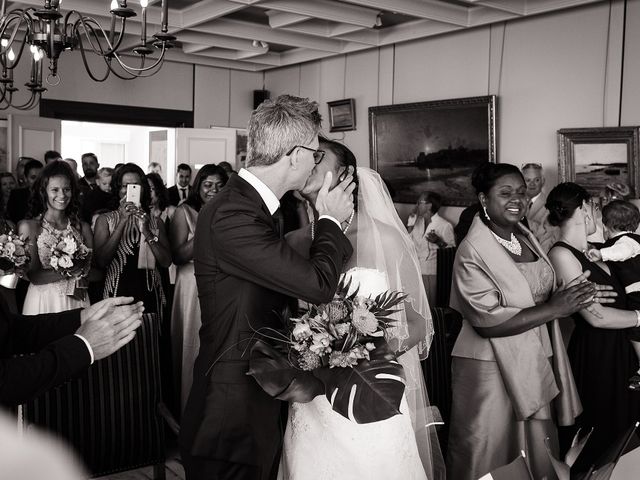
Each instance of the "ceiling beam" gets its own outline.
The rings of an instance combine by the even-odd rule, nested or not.
[[[267,65],[272,67],[281,65],[280,54],[271,52],[257,56],[254,52],[245,52],[214,48],[209,48],[196,54],[200,57],[215,58],[231,60],[236,60],[240,62],[250,61],[247,63],[262,64]]]
[[[603,0],[538,0],[535,2],[528,1],[526,14],[529,15],[537,14],[583,5],[600,2]]]
[[[380,43],[380,35],[381,31],[373,30],[362,30],[357,32],[347,33],[338,35],[336,38],[349,42],[354,42],[366,44],[372,46],[378,46]]]
[[[337,53],[341,53],[345,46],[345,42],[338,40],[272,29],[268,26],[253,23],[227,19],[218,19],[211,22],[193,27],[193,30],[205,33],[210,33],[228,36],[232,37],[263,41],[280,44],[326,51]]]
[[[207,34],[198,32],[186,31],[180,34],[180,41],[184,44],[200,45],[204,48],[214,47],[246,51],[250,51],[259,54],[265,53],[267,49],[260,46],[258,47],[253,46],[252,39],[242,38],[236,38],[213,34]]]
[[[528,0],[461,0],[472,5],[489,7],[491,8],[508,12],[519,15],[525,15],[526,13]]]
[[[199,55],[188,55],[178,50],[173,49],[167,52],[165,57],[166,61],[208,66],[215,67],[256,72],[264,69],[263,65],[250,62],[240,62],[232,60],[212,58]]]
[[[468,26],[468,13],[469,7],[451,4],[434,0],[345,0],[350,3],[362,6],[405,14],[410,16],[442,22],[449,23],[460,26]]]
[[[346,3],[339,3],[334,1],[322,0],[305,1],[295,0],[266,0],[256,5],[262,8],[266,8],[303,16],[319,18],[341,23],[346,23],[368,28],[372,28],[376,23],[377,18],[380,11],[356,6]]]
[[[356,32],[363,34],[360,36],[354,36],[353,40],[372,45],[377,45],[377,31],[349,24],[345,24],[330,22],[324,20],[312,19],[299,24],[290,25],[282,28],[288,31],[323,37],[335,38],[339,40],[345,40],[344,36]]]
[[[181,17],[180,27],[184,29],[215,19],[245,8],[238,3],[225,0],[217,0],[212,2],[211,0],[203,0],[192,6],[185,9],[180,12],[180,19]]]
[[[379,46],[386,45],[437,35],[462,29],[463,27],[451,24],[427,20],[416,20],[385,29],[379,32],[380,37]]]
[[[474,9],[470,14],[470,26],[476,26],[485,25],[498,22],[503,22],[515,18],[519,18],[523,15],[509,11],[482,6]]]
[[[273,28],[281,28],[286,27],[300,23],[309,20],[311,17],[306,16],[293,13],[283,12],[278,11],[274,10],[268,10],[266,13],[269,18],[269,25]]]

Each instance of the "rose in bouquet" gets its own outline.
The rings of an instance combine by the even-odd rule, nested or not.
[[[0,269],[6,274],[10,274],[14,273],[20,276],[24,276],[24,271],[30,260],[26,239],[11,230],[8,232],[0,235]]]
[[[251,350],[249,375],[253,376],[266,392],[281,400],[303,402],[312,400],[315,396],[324,393],[335,411],[347,418],[358,423],[368,423],[383,420],[400,413],[399,408],[404,391],[404,372],[386,338],[387,331],[395,322],[389,317],[406,297],[403,293],[386,291],[373,298],[358,295],[358,288],[349,295],[350,281],[346,284],[341,282],[332,303],[320,305],[312,305],[304,315],[290,319],[288,329],[284,332],[269,332],[268,337],[276,341],[275,347],[259,339]]]
[[[91,257],[91,250],[74,236],[67,233],[63,233],[59,235],[53,233],[47,236],[49,250],[48,263],[45,267],[49,266],[62,275],[68,277],[81,277],[86,276],[90,267]]]

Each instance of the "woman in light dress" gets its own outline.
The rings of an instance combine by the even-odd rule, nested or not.
[[[401,353],[399,360],[405,370],[406,386],[400,409],[401,413],[386,420],[367,424],[358,424],[334,412],[325,395],[320,395],[308,403],[292,403],[290,408],[278,478],[282,480],[358,479],[437,480],[445,477],[443,460],[439,449],[420,365],[420,357],[426,357],[433,333],[430,313],[415,249],[398,216],[382,179],[370,169],[360,168],[357,175],[356,209],[351,219],[343,224],[343,229],[354,247],[354,252],[344,271],[360,289],[360,294],[373,295],[386,290],[402,291],[410,295],[403,309],[393,316],[397,323],[390,333],[389,342],[395,350]],[[325,151],[325,158],[314,169],[301,194],[312,203],[328,171],[333,172],[333,183],[337,183],[350,166],[355,169],[355,158],[345,145],[321,138],[319,147]],[[309,226],[290,235],[287,240],[301,253],[307,252],[314,233],[314,221]]]
[[[199,348],[199,329],[201,325],[200,311],[193,265],[193,241],[198,214],[203,205],[213,198],[227,182],[227,174],[221,167],[211,164],[202,167],[197,174],[189,197],[177,208],[170,225],[169,233],[173,262],[177,267],[177,271],[171,325],[171,334],[176,388],[180,398],[180,413],[184,407],[192,384],[193,367]]]
[[[27,272],[30,283],[24,303],[23,314],[30,315],[59,312],[89,306],[85,282],[89,273],[88,269],[79,269],[70,277],[64,276],[53,269],[50,265],[51,251],[45,244],[46,237],[63,235],[72,237],[78,244],[84,243],[89,249],[93,247],[93,239],[90,226],[86,223],[79,220],[78,189],[74,173],[69,165],[62,161],[53,161],[45,166],[34,183],[30,201],[30,219],[21,221],[18,227],[19,233],[28,237],[31,260]]]

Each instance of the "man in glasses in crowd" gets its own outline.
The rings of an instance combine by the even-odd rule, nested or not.
[[[526,215],[525,216],[530,229],[542,246],[546,253],[556,241],[559,233],[558,228],[550,225],[547,219],[549,213],[545,205],[548,192],[544,189],[545,179],[542,165],[537,163],[528,163],[522,166],[522,171],[527,187],[526,195],[528,199]]]

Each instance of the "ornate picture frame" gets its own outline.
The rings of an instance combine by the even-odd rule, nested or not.
[[[640,195],[640,135],[638,126],[626,126],[624,127],[578,128],[561,129],[557,131],[558,145],[558,174],[559,182],[571,181],[579,184],[586,188],[592,195],[599,196],[606,185],[610,183],[623,183],[630,187],[635,199]]]
[[[477,198],[471,183],[471,174],[476,167],[485,162],[496,162],[496,95],[414,103],[369,107],[370,147],[371,167],[379,172],[395,195],[394,201],[398,203],[415,203],[422,191],[428,190],[441,194],[443,205],[456,206],[467,206],[476,202]]]
[[[355,107],[355,100],[352,98],[328,102],[327,101],[329,112],[330,132],[335,132],[355,130],[356,126]]]

